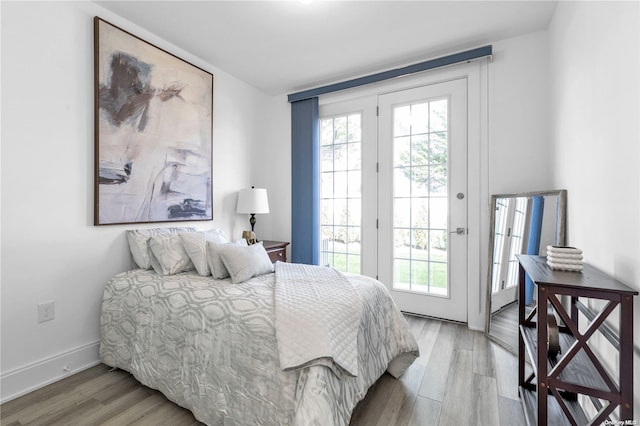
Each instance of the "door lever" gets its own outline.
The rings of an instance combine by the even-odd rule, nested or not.
[[[451,231],[450,234],[465,235],[466,232],[464,227],[457,227],[455,231]]]

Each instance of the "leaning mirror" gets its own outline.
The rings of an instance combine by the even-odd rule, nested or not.
[[[489,259],[487,294],[486,319],[485,331],[488,337],[516,353],[518,346],[518,263],[515,254],[533,254],[546,255],[546,245],[565,245],[567,190],[555,190],[514,194],[492,195],[491,202]],[[532,291],[527,291],[526,298],[531,299]],[[528,305],[533,300],[525,300]]]

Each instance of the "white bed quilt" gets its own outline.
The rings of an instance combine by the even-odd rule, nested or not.
[[[418,355],[418,346],[405,321],[383,285],[375,280],[360,275],[346,275],[362,302],[362,311],[357,340],[357,376],[337,375],[325,365],[313,365],[284,372],[280,363],[276,333],[274,304],[275,274],[267,274],[240,284],[231,284],[229,279],[219,280],[190,273],[162,276],[147,270],[133,270],[116,275],[105,287],[102,306],[100,357],[105,364],[131,372],[140,382],[165,394],[169,399],[190,410],[198,420],[210,425],[347,425],[354,407],[365,396],[368,388],[387,370],[397,378]]]
[[[362,313],[362,304],[359,296],[353,286],[344,275],[334,269],[312,265],[277,262],[275,272],[275,321],[280,363],[282,369],[293,369],[316,364],[321,364],[333,369],[336,374],[358,375],[358,354],[357,339]]]

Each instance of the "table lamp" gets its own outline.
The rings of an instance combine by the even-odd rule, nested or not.
[[[241,189],[238,196],[237,207],[236,212],[240,214],[250,214],[251,231],[254,232],[254,228],[256,221],[255,214],[264,214],[269,213],[269,208],[266,188],[256,188],[252,186],[251,188]]]

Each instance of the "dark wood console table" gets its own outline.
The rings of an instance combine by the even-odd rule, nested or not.
[[[518,371],[519,393],[529,425],[565,424],[584,425],[590,424],[601,425],[619,407],[620,421],[633,420],[633,298],[638,292],[585,263],[583,272],[569,272],[552,270],[546,263],[546,257],[523,255],[517,255],[519,262],[519,340]],[[596,331],[600,332],[618,352],[617,372],[611,375],[602,363],[599,356],[586,344]],[[549,336],[547,325],[551,315],[558,318],[560,353],[555,357],[549,357],[547,344]],[[523,302],[525,298],[525,277],[527,273],[536,287],[536,306],[528,315]],[[618,332],[605,323],[606,318],[614,319],[614,312],[619,313]],[[588,299],[598,299],[603,307],[599,312],[592,312]],[[533,373],[525,378],[525,364],[527,355],[533,367]],[[588,417],[584,409],[585,401],[591,403],[595,416]],[[564,308],[560,296],[564,296],[569,305],[568,311]],[[579,326],[579,317],[588,321]]]

